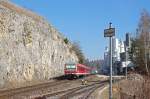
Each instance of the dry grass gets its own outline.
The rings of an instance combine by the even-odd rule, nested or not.
[[[121,99],[119,98],[120,96],[119,91],[119,87],[117,83],[113,85],[113,99]],[[108,88],[107,88],[102,92],[100,96],[101,96],[100,99],[109,99],[109,85]]]
[[[109,99],[109,91],[107,87],[101,94],[100,97],[101,95],[101,99]]]
[[[150,99],[150,76],[149,78],[147,77],[146,77],[142,85],[142,89],[141,93],[137,93],[139,94],[139,98],[137,99]]]
[[[117,99],[150,99],[150,78],[146,77],[142,80],[144,81],[140,80],[127,80],[123,82],[122,82],[119,84],[120,90],[119,94],[120,92],[120,98]]]
[[[131,79],[125,80],[120,81],[120,82],[113,85],[113,99],[150,99],[150,77],[144,77],[143,80],[136,79],[132,79],[131,81]],[[108,88],[104,90],[101,95],[101,99],[109,99],[109,88]]]

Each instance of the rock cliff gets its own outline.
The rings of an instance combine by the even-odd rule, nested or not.
[[[38,82],[47,80],[50,78],[62,75],[64,74],[63,69],[64,71],[64,64],[68,62],[77,62],[78,60],[77,56],[75,55],[74,51],[71,50],[71,43],[65,43],[64,41],[64,37],[51,25],[45,20],[41,17],[30,11],[28,11],[13,4],[8,1],[5,1],[1,0],[0,3],[0,88],[19,87],[23,85],[25,86],[29,84],[30,83]]]

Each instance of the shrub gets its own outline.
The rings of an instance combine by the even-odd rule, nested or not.
[[[64,40],[65,44],[68,44],[69,41],[66,37]]]

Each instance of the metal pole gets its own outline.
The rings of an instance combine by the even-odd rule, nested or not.
[[[111,24],[113,23],[109,23],[109,29],[105,29],[104,32],[104,37],[109,37],[110,42],[109,47],[109,60],[110,70],[110,74],[109,81],[110,79],[109,90],[109,99],[112,99],[112,64],[113,66],[112,61],[112,37],[115,36],[115,28],[111,28]]]
[[[108,96],[110,96],[109,99],[112,99],[112,37],[110,37],[110,85],[109,89],[110,87],[109,92],[110,95]]]
[[[127,80],[127,46],[125,44],[125,65],[126,67],[125,74]]]
[[[109,93],[109,99],[112,99],[112,37],[110,37],[110,80]],[[111,28],[111,24],[110,22],[110,27],[108,28]]]

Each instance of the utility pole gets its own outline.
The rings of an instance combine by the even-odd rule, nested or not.
[[[128,57],[129,59],[128,54],[128,50],[131,46],[130,39],[130,34],[128,33],[126,33],[126,37],[125,46],[125,67],[126,65],[125,70],[125,75],[127,80],[127,75],[128,69],[127,71],[128,67],[127,63],[128,61]]]
[[[126,81],[127,79],[127,45],[125,43],[125,64],[126,68],[125,66],[125,71]]]
[[[112,37],[115,36],[115,28],[111,28],[112,23],[110,21],[109,25],[109,29],[105,29],[104,32],[104,37],[109,37],[110,45],[109,43],[110,47],[110,51],[109,49],[110,53],[109,51],[110,55],[109,56],[110,58],[109,57],[110,64],[109,62],[110,66],[110,79],[109,92],[109,99],[112,99]]]
[[[110,94],[109,97],[110,95],[109,99],[112,99],[112,37],[109,37],[110,41],[110,87],[109,92]],[[113,23],[108,24],[110,25],[109,28],[110,30],[111,28],[111,24]]]

